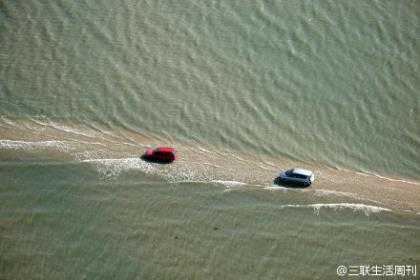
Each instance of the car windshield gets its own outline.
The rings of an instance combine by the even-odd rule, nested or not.
[[[162,151],[158,149],[155,149],[154,152],[155,155],[166,156],[170,156],[174,155],[174,153],[167,151]]]
[[[293,169],[289,169],[291,170],[288,170],[284,173],[288,176],[292,176],[293,172]]]

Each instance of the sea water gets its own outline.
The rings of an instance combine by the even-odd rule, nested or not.
[[[6,1],[0,4],[0,181],[0,278],[15,279],[336,279],[338,266],[354,269],[361,266],[412,266],[420,263],[420,168],[418,153],[420,144],[419,113],[419,1],[129,1]],[[315,171],[316,182],[307,189],[284,188],[273,181],[280,171],[294,166],[300,166]],[[141,161],[140,156],[149,146],[175,146],[179,159],[172,164],[157,164]]]

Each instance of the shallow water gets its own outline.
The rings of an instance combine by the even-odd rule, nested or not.
[[[226,186],[219,182],[188,182],[170,183],[158,177],[133,170],[124,172],[114,179],[102,176],[92,164],[74,164],[43,159],[41,164],[29,161],[8,162],[2,164],[1,200],[2,273],[5,278],[172,278],[269,278],[294,278],[308,279],[335,278],[337,266],[341,264],[381,264],[418,263],[419,219],[412,214],[399,213],[373,203],[331,195],[315,195],[311,193],[291,190],[270,190],[253,186]]]
[[[103,3],[60,1],[3,1],[0,5],[1,29],[0,78],[0,279],[115,278],[334,279],[338,265],[399,264],[412,265],[419,263],[420,167],[418,156],[420,141],[418,121],[419,1],[265,1],[199,2],[130,1]],[[317,183],[306,189],[286,189],[272,183],[280,170],[299,165],[314,171]],[[170,165],[151,164],[141,160],[140,156],[148,146],[175,145],[180,159]]]

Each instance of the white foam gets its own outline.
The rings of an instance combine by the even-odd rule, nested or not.
[[[268,167],[265,165],[260,163],[259,162],[258,167],[264,170],[272,170],[272,167]]]
[[[143,173],[157,175],[165,179],[170,183],[178,183],[193,182],[208,183],[212,180],[203,174],[196,170],[187,168],[178,168],[168,165],[158,165],[144,161],[139,158],[86,158],[90,156],[96,157],[101,155],[100,154],[90,153],[83,153],[79,154],[79,161],[87,163],[94,164],[100,174],[107,178],[110,178],[120,176],[124,171],[137,170]]]
[[[91,163],[95,164],[99,173],[108,178],[115,177],[119,176],[122,172],[130,170],[138,170],[147,174],[154,173],[158,172],[156,168],[154,168],[152,164],[148,163],[137,158],[128,158],[112,159],[87,159],[81,160],[82,162]]]
[[[185,183],[189,184],[194,183],[201,183],[199,184],[209,183],[208,181],[196,180],[178,180],[176,181],[172,181],[169,183],[174,184],[181,184]]]
[[[380,203],[377,201],[369,199],[364,196],[360,195],[354,193],[346,192],[331,190],[320,189],[316,189],[314,194],[317,196],[332,196],[330,195],[337,196],[346,197],[355,199],[360,200],[369,201],[375,203]]]
[[[292,192],[307,192],[311,191],[307,188],[290,188],[274,184],[270,185],[255,185],[258,186],[262,187],[266,190],[275,191]]]
[[[266,190],[275,191],[292,192],[307,192],[308,190],[309,189],[301,188],[289,188],[274,184],[270,185],[258,185],[264,188]]]
[[[361,204],[343,203],[329,203],[325,204],[312,204],[308,206],[315,208],[314,209],[319,215],[319,210],[322,208],[327,208],[336,210],[347,209],[351,209],[354,211],[362,211],[366,214],[364,215],[368,215],[371,213],[376,213],[384,211],[391,211],[390,209],[382,207],[370,205]]]
[[[390,209],[376,206],[372,205],[359,204],[345,203],[318,203],[320,204],[296,205],[293,204],[289,205],[281,205],[280,207],[281,209],[286,208],[313,208],[316,214],[319,215],[320,210],[323,208],[331,209],[335,210],[350,209],[354,211],[360,211],[364,212],[364,214],[368,216],[371,213],[376,213],[384,211],[391,211]]]
[[[6,124],[11,126],[15,126],[15,123],[11,120],[4,116],[1,116],[1,121]]]
[[[364,171],[365,173],[365,174],[379,178],[385,180],[393,182],[400,182],[415,185],[420,185],[420,183],[407,180],[401,179],[395,179],[387,177],[371,172]],[[357,174],[362,174],[364,173],[357,172]]]
[[[50,140],[48,141],[29,141],[11,140],[7,140],[3,139],[1,140],[0,141],[0,149],[13,149],[18,150],[16,149],[27,150],[46,149],[51,148],[56,149],[60,151],[68,151],[73,149],[72,144],[71,142],[67,141]]]
[[[210,180],[198,174],[195,170],[187,169],[179,169],[175,171],[173,167],[168,165],[162,166],[163,165],[158,165],[144,161],[139,158],[101,158],[99,159],[96,158],[92,159],[78,159],[82,162],[93,164],[96,166],[98,172],[106,178],[112,178],[120,176],[123,172],[135,170],[147,174],[151,174],[160,176],[170,183],[190,183],[194,182],[205,183],[209,183]],[[89,155],[85,152],[81,157]]]
[[[92,131],[78,129],[60,124],[51,121],[45,122],[43,122],[39,120],[31,119],[33,122],[39,125],[44,126],[48,126],[58,130],[73,134],[84,136],[92,138],[96,137],[96,134]]]
[[[270,186],[265,186],[264,189],[269,190],[283,190],[287,188],[285,188],[280,186],[272,185]]]
[[[204,152],[209,153],[210,153],[210,151],[200,146],[198,146],[198,149]]]
[[[394,179],[386,177],[376,174],[373,175],[375,176],[382,179],[395,182],[401,182],[414,185],[420,185],[420,183],[416,182],[414,182],[402,179]]]
[[[204,170],[197,169],[193,169],[185,166],[183,167],[174,167],[171,165],[166,166],[164,173],[162,170],[159,174],[171,183],[186,182],[200,182],[207,183],[211,181],[211,174],[210,174]]]
[[[178,166],[164,165],[165,166],[158,165],[144,161],[138,158],[91,158],[97,156],[101,156],[98,154],[92,154],[88,152],[84,152],[77,155],[80,162],[88,163],[95,165],[97,171],[105,177],[108,178],[118,177],[124,172],[132,170],[137,170],[144,173],[157,175],[165,179],[170,183],[201,183],[206,184],[213,183],[220,184],[229,189],[245,185],[245,183],[237,181],[233,181],[217,180],[205,171],[196,170],[184,167],[184,168]]]
[[[320,196],[328,195],[332,195],[348,197],[356,198],[357,195],[352,193],[346,192],[337,191],[331,190],[320,189],[316,189],[315,191],[315,195]]]
[[[213,180],[210,182],[223,185],[228,188],[232,188],[242,186],[247,184],[242,182],[236,181],[229,181],[217,180]]]

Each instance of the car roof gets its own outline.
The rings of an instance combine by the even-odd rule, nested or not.
[[[307,169],[298,168],[294,168],[292,172],[294,173],[292,174],[298,174],[306,176],[311,176],[313,175],[312,171],[306,170]]]
[[[155,149],[155,151],[160,152],[168,152],[170,153],[175,152],[175,149],[171,147],[159,147]]]

